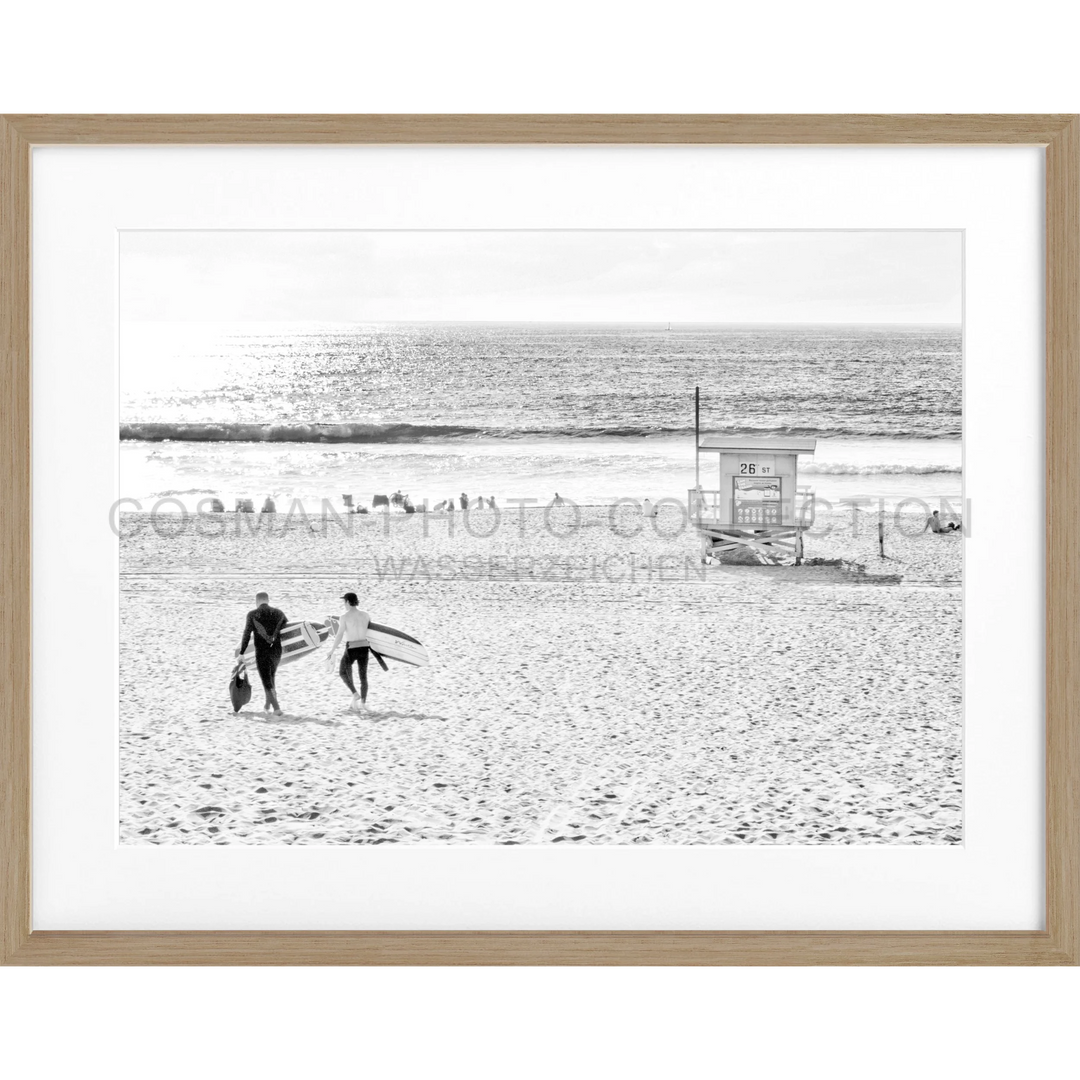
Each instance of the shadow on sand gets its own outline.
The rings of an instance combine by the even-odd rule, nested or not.
[[[386,720],[440,721],[449,723],[449,718],[433,714],[428,714],[416,712],[405,712],[372,708],[366,718],[374,722],[380,722]],[[360,714],[349,714],[356,716]]]
[[[350,721],[365,720],[376,723],[389,720],[408,721],[436,721],[449,722],[449,718],[432,714],[373,709],[366,715],[346,710],[341,718],[333,718],[285,713],[279,716],[257,710],[242,710],[238,713],[230,715],[258,720],[264,723],[285,726],[297,726],[303,724],[313,724],[318,726],[334,728],[343,726]]]
[[[271,713],[264,714],[258,710],[247,715],[263,720],[265,723],[286,726],[295,726],[303,724],[312,724],[324,727],[342,727],[342,721],[321,717],[284,713],[280,717]]]
[[[720,564],[709,568],[713,574],[743,578],[754,578],[776,583],[803,585],[899,585],[905,580],[903,574],[867,572],[866,568],[856,563],[842,563],[837,560],[817,565],[809,563],[797,567],[788,565],[748,565]],[[873,566],[875,570],[879,564],[875,558]]]

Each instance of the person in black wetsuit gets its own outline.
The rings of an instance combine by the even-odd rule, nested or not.
[[[280,632],[288,623],[286,616],[281,610],[270,606],[268,594],[260,591],[255,598],[256,608],[247,614],[242,640],[236,655],[243,655],[253,635],[255,644],[256,666],[263,685],[266,698],[265,711],[272,709],[277,716],[282,714],[275,688],[275,677],[282,653]]]

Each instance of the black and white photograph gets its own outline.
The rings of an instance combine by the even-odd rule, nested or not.
[[[959,845],[963,843],[962,559],[971,524],[963,490],[963,234],[959,231],[161,231],[119,233],[119,496],[111,518],[119,540],[119,841],[121,845]]]

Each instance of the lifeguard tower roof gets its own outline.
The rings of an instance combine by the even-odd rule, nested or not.
[[[797,438],[788,436],[765,438],[764,437],[734,436],[712,436],[704,438],[699,444],[699,449],[704,450],[731,451],[748,451],[772,453],[814,453],[816,446],[816,438]]]

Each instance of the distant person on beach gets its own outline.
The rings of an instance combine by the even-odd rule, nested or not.
[[[951,522],[948,524],[943,524],[940,518],[938,510],[935,510],[927,519],[924,525],[923,533],[928,529],[936,534],[943,534],[960,530],[962,525],[958,522]]]
[[[494,497],[488,497],[488,508],[493,510],[497,509]]]
[[[558,492],[556,492],[553,501],[552,505],[557,506],[561,506],[564,504],[564,500],[560,496]]]
[[[265,500],[262,508],[261,513],[266,514],[276,514],[276,505],[272,497],[268,496]]]
[[[344,637],[346,645],[339,668],[339,675],[353,694],[351,707],[356,712],[367,713],[368,678],[367,673],[370,648],[367,635],[370,618],[368,613],[359,609],[357,593],[347,592],[341,598],[345,604],[345,611],[339,620],[338,629],[327,660],[327,670],[332,670],[336,649]],[[358,665],[361,692],[357,693],[352,674],[352,666],[354,662]]]
[[[463,491],[460,496],[460,506],[461,510],[468,510],[469,506],[469,500],[467,494]]]
[[[272,708],[275,715],[283,714],[276,694],[275,681],[276,671],[281,660],[282,648],[280,640],[281,630],[289,624],[284,612],[269,605],[269,598],[267,592],[258,592],[255,598],[256,608],[247,614],[241,643],[236,652],[237,656],[242,656],[254,634],[256,666],[266,697],[265,712]]]

